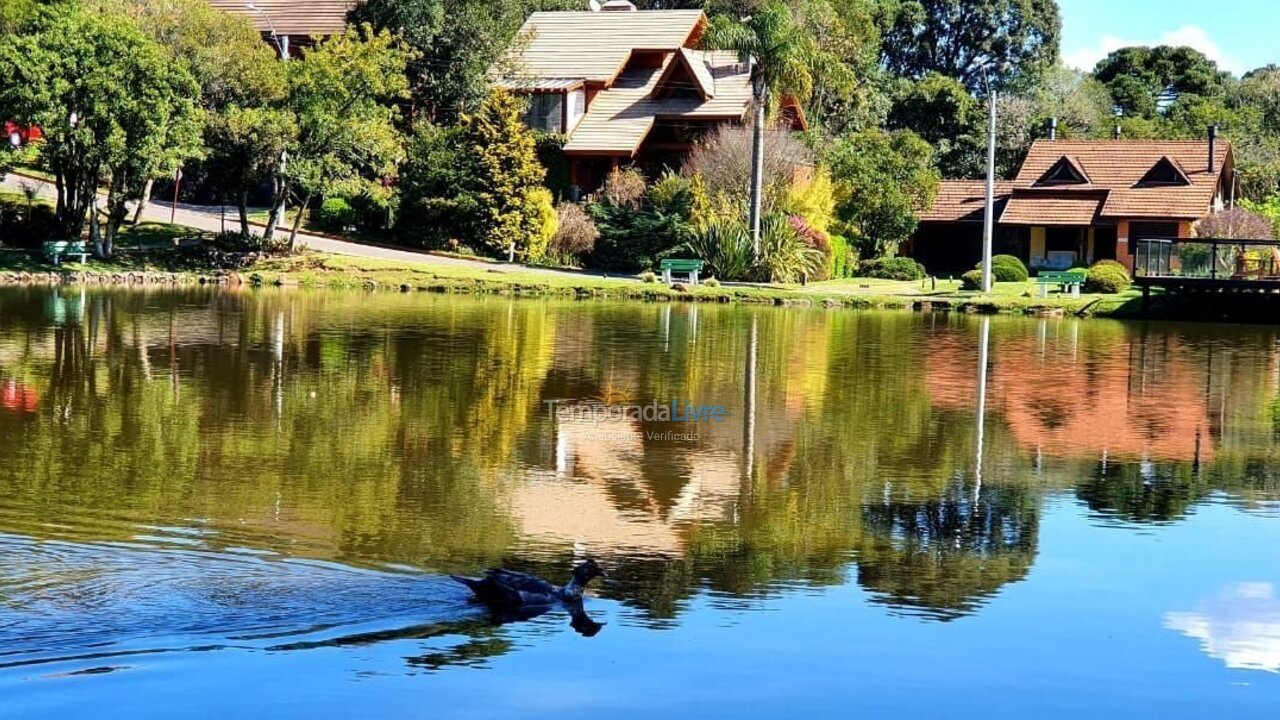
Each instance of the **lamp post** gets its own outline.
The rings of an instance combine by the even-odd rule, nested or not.
[[[261,15],[268,25],[270,38],[276,47],[282,61],[287,61],[289,58],[289,49],[288,36],[283,36],[278,34],[268,13],[253,2],[249,2],[245,6],[247,10]]]
[[[984,222],[983,237],[981,291],[988,294],[992,288],[992,270],[991,265],[993,250],[994,220],[994,195],[996,139],[996,92],[991,86],[989,72],[983,76],[989,103],[989,117]]]

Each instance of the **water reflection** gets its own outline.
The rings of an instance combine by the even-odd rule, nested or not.
[[[100,612],[152,623],[128,592],[133,584],[193,586],[186,608],[158,607],[178,618],[214,602],[220,633],[240,627],[229,611],[271,596],[286,603],[264,626],[288,631],[290,614],[330,623],[312,599],[335,591],[308,578],[288,593],[264,577],[248,596],[226,589],[203,564],[244,551],[338,564],[355,572],[467,572],[498,564],[558,577],[583,550],[606,559],[615,579],[604,592],[662,628],[704,590],[729,603],[854,580],[889,613],[933,620],[961,619],[1033,571],[1047,498],[1073,497],[1105,524],[1177,523],[1217,495],[1248,511],[1280,498],[1274,437],[1280,430],[1280,355],[1272,330],[1136,326],[1062,319],[1023,320],[670,305],[587,305],[345,293],[3,290],[0,294],[0,435],[11,450],[0,456],[0,531],[15,539],[198,552],[196,567],[60,560],[11,554],[0,560],[4,601],[20,619],[0,629],[4,642],[45,649],[33,608],[61,608],[75,645],[130,630],[98,621],[92,601],[118,603]],[[730,407],[725,423],[701,423],[691,440],[680,423],[628,419],[590,428],[549,415],[546,401],[595,402],[621,389],[640,401],[686,398]],[[420,659],[422,667],[504,652],[502,635],[450,619],[443,625],[404,624],[412,636],[465,635],[460,645]],[[417,613],[434,596],[413,590],[396,609]],[[331,642],[376,642],[384,629]],[[331,621],[345,626],[371,618],[339,616]]]

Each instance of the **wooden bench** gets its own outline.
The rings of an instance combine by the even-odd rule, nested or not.
[[[1070,292],[1072,297],[1080,297],[1081,289],[1087,278],[1087,274],[1079,271],[1040,271],[1035,278],[1035,282],[1039,289],[1040,298],[1047,297],[1050,287],[1057,286],[1064,292]]]
[[[55,265],[59,265],[61,256],[80,255],[79,259],[82,264],[87,261],[87,249],[84,242],[62,241],[50,241],[43,243],[43,250],[46,256],[50,258]]]
[[[660,269],[662,274],[663,282],[668,285],[673,284],[672,273],[686,274],[689,284],[696,286],[699,282],[699,276],[705,263],[701,260],[679,259],[665,259],[660,262]]]

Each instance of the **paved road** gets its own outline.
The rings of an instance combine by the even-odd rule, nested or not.
[[[422,263],[441,266],[500,272],[522,272],[564,277],[581,277],[587,273],[513,264],[497,263],[450,257],[412,250],[399,249],[328,238],[299,232],[298,244],[321,252],[386,260]],[[220,206],[191,205],[179,203],[172,213],[172,223],[211,232],[238,227],[238,209],[231,206],[225,207],[225,226],[223,210]],[[56,198],[54,183],[9,172],[0,184],[7,190],[18,192],[25,185],[35,185],[42,197]],[[171,222],[171,208],[168,203],[158,204],[152,202],[144,212],[143,219],[150,222],[167,223]],[[612,276],[627,280],[631,276]]]

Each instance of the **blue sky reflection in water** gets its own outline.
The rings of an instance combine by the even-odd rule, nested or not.
[[[1280,352],[1273,329],[633,304],[558,303],[346,293],[78,292],[0,289],[0,717],[175,717],[270,711],[281,717],[547,717],[587,711],[610,717],[826,715],[902,711],[935,717],[1260,717],[1280,709]],[[583,553],[597,555],[614,576],[586,604],[603,631],[584,639],[561,613],[495,627],[444,574],[507,564],[561,581]],[[547,413],[545,402],[644,404],[676,398],[728,408],[724,422],[698,424],[692,441],[684,423],[616,421],[587,426]],[[981,483],[977,475],[977,363],[984,322],[989,336]]]

